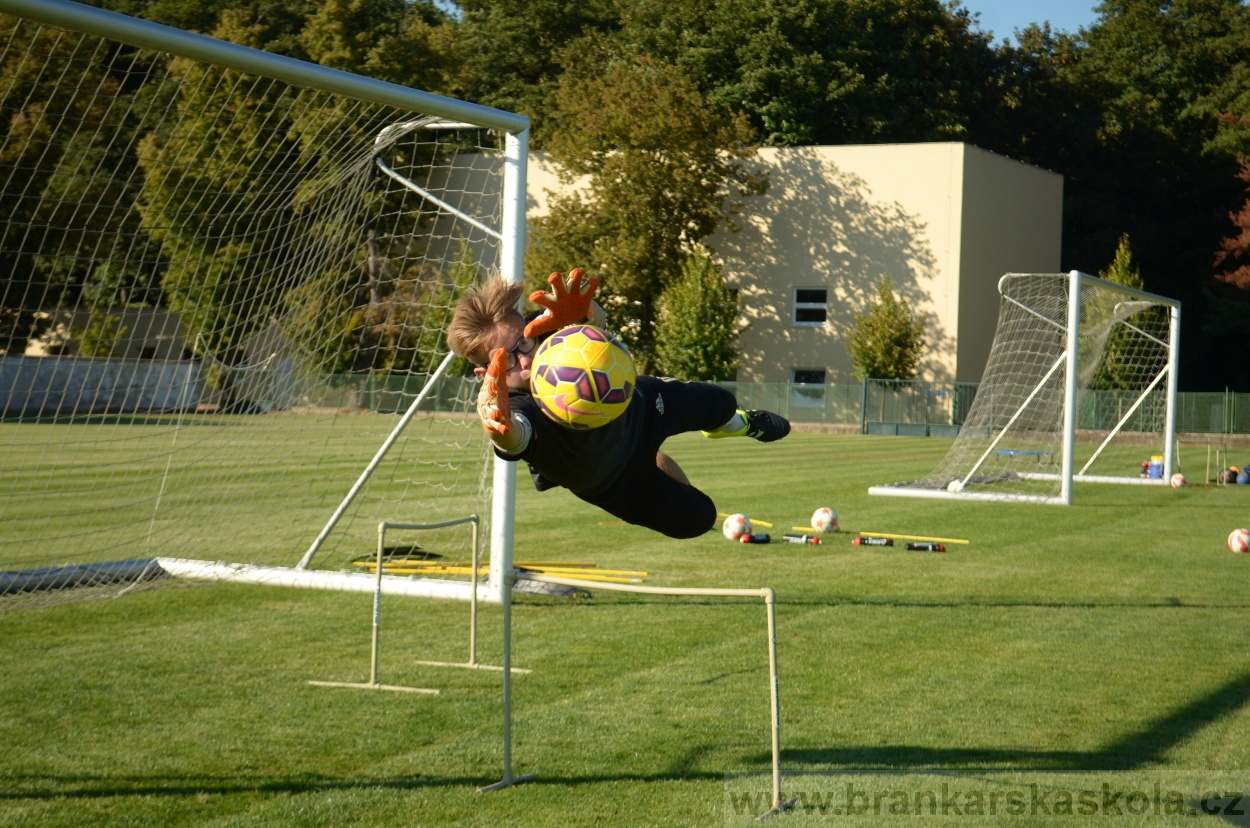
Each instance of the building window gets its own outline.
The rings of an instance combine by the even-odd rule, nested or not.
[[[823,408],[825,404],[826,371],[822,369],[794,369],[792,373],[791,400],[791,407],[808,408]]]
[[[794,292],[793,315],[793,326],[820,327],[825,325],[827,317],[828,297],[828,290],[824,288],[797,288]]]

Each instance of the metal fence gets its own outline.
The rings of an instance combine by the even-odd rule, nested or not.
[[[857,383],[816,385],[811,384],[723,382],[717,383],[734,393],[741,407],[774,411],[797,423],[824,424],[862,433],[955,437],[979,391],[978,383],[930,382],[915,380],[870,380]],[[236,413],[257,413],[327,408],[401,414],[425,385],[427,375],[332,375],[296,373],[284,364],[262,370],[237,371],[230,379],[228,393],[221,381],[211,383],[204,372],[197,372],[191,381],[195,387],[175,404],[160,401],[141,403],[153,395],[141,388],[128,396],[133,405],[107,404],[100,411],[195,409]],[[1179,392],[1176,429],[1178,433],[1250,435],[1250,394],[1227,392]],[[34,382],[32,372],[0,372],[0,399],[61,400],[70,390],[72,372],[67,369],[41,373],[53,378]],[[1104,431],[1115,426],[1137,399],[1132,392],[1098,391],[1083,394],[1077,428]],[[472,377],[443,377],[424,402],[421,410],[443,412],[464,409],[463,400],[474,398],[476,379]],[[1165,413],[1165,393],[1158,389],[1125,422],[1125,431],[1162,431]],[[122,360],[69,360],[46,357],[23,362],[46,364],[136,363]],[[157,375],[147,371],[138,385],[159,383]],[[49,415],[57,407],[45,402]],[[0,404],[0,416],[10,406]]]
[[[864,433],[922,436],[956,436],[979,390],[979,383],[946,383],[915,380],[869,380],[863,383],[818,385],[783,383],[718,383],[735,393],[742,407],[774,410],[794,422],[827,423],[855,427]],[[1250,434],[1250,395],[1227,392],[1182,392],[1178,394],[1176,430],[1181,433]],[[1083,393],[1076,426],[1080,429],[1109,431],[1131,409],[1137,394],[1123,391],[1092,391]],[[1145,400],[1123,425],[1126,431],[1163,431],[1166,396],[1161,388]]]

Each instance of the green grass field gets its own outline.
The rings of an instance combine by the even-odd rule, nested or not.
[[[502,769],[499,673],[420,667],[415,659],[464,660],[469,608],[459,603],[391,600],[384,607],[382,681],[442,689],[439,697],[313,687],[306,680],[365,681],[369,665],[371,597],[221,585],[144,591],[126,597],[0,614],[0,825],[746,825],[727,806],[726,773],[767,774],[770,762],[765,617],[761,601],[628,596],[599,591],[586,600],[520,596],[514,612],[514,664],[534,670],[514,680],[514,767],[537,781],[503,791],[477,795]],[[669,451],[721,509],[775,522],[778,535],[824,504],[838,510],[845,528],[969,538],[944,555],[852,546],[846,533],[820,546],[732,544],[715,532],[694,541],[671,541],[635,527],[599,525],[607,516],[561,492],[537,493],[520,481],[517,558],[593,560],[603,567],[648,570],[651,585],[773,587],[778,593],[783,771],[804,785],[844,769],[1064,771],[1072,774],[1233,771],[1250,777],[1250,558],[1226,550],[1227,532],[1250,521],[1250,488],[1079,486],[1072,508],[869,497],[867,486],[919,477],[937,465],[949,440],[796,434],[776,445],[680,438]],[[483,609],[481,659],[499,663],[499,610]],[[965,818],[960,824],[1040,824],[1044,818],[996,816]],[[857,824],[798,812],[777,824]]]

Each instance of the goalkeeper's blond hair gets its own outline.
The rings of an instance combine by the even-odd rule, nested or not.
[[[499,276],[491,276],[483,283],[472,288],[469,293],[457,302],[447,332],[448,345],[454,353],[479,366],[489,362],[489,340],[497,326],[515,315],[519,315],[518,307],[524,286],[521,282],[511,283]]]

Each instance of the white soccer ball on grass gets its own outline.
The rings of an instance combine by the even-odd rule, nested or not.
[[[835,533],[839,531],[838,516],[836,512],[828,507],[821,507],[815,510],[811,518],[810,526],[818,532],[823,533]]]
[[[1250,552],[1250,531],[1245,528],[1239,528],[1232,531],[1228,537],[1228,545],[1229,549],[1235,552],[1242,553]]]
[[[722,529],[724,536],[728,539],[737,541],[744,535],[750,535],[752,532],[752,525],[750,520],[745,514],[735,513],[725,518],[722,525]]]

